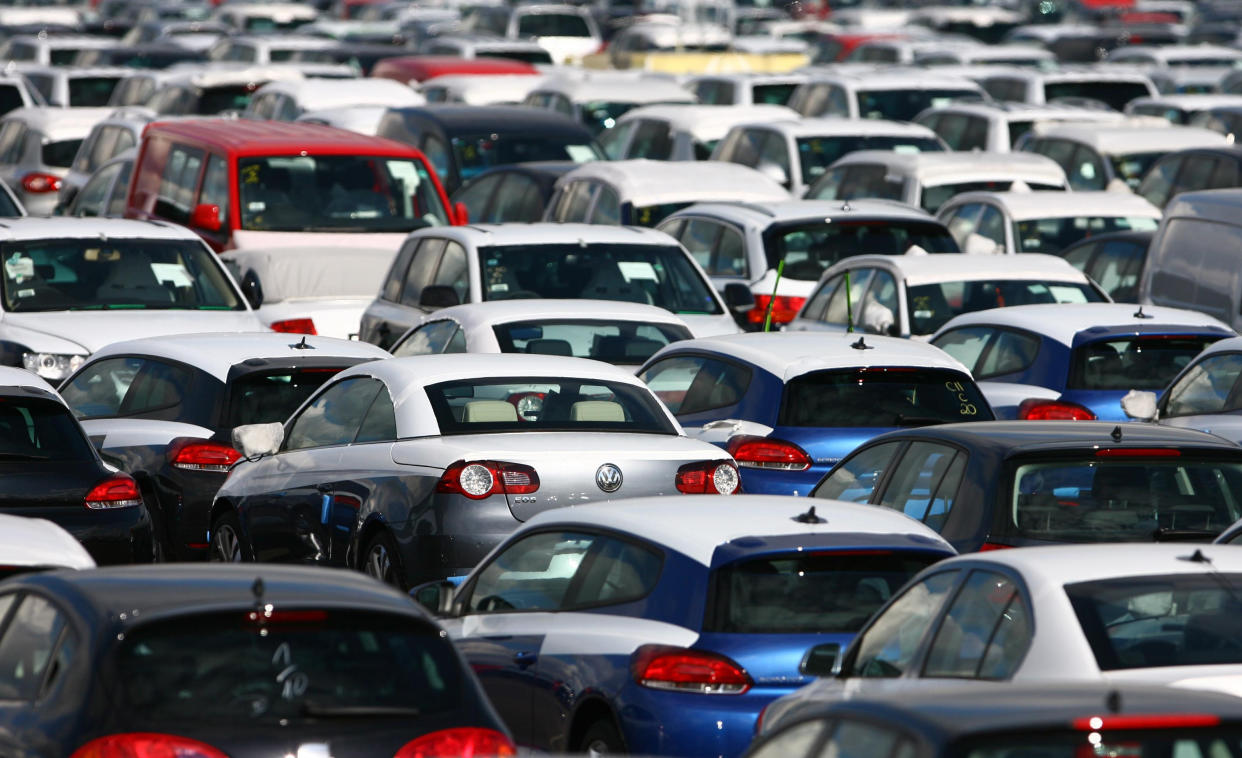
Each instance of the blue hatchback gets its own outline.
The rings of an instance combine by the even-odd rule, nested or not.
[[[540,750],[690,756],[740,756],[753,737],[758,716],[766,704],[831,671],[836,658],[870,616],[920,569],[954,554],[952,547],[927,526],[893,510],[833,501],[751,496],[692,498],[645,498],[553,509],[531,519],[478,566],[456,591],[443,582],[415,588],[411,595],[443,616],[442,622],[518,742]]]
[[[658,351],[638,373],[675,415],[689,435],[726,448],[738,463],[744,493],[806,495],[838,460],[877,434],[905,427],[993,419],[992,411],[965,367],[942,351],[918,341],[868,335],[816,332],[744,334],[680,341]]]

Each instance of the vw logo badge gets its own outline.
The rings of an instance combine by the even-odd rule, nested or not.
[[[606,493],[611,493],[616,491],[621,487],[623,480],[623,476],[621,471],[616,465],[609,463],[605,463],[598,468],[595,475],[595,480],[599,488]]]

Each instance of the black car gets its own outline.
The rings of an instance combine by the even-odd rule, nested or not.
[[[469,223],[490,223],[537,222],[542,220],[547,202],[552,195],[556,181],[578,165],[571,161],[547,161],[504,165],[485,171],[461,186],[451,197],[454,208],[459,202],[466,207]]]
[[[409,144],[421,150],[433,165],[446,191],[452,193],[466,181],[494,166],[535,161],[571,161],[578,163],[606,158],[588,130],[568,117],[552,111],[516,106],[431,105],[389,109],[380,121],[376,135]]]
[[[241,455],[230,446],[233,427],[253,423],[283,422],[310,394],[341,369],[387,356],[383,351],[361,342],[287,334],[258,333],[254,334],[207,334],[149,338],[115,343],[93,354],[60,388],[63,396],[104,458],[135,477],[154,520],[157,555],[162,559],[200,559],[206,557],[211,501]]]
[[[1135,192],[1159,208],[1164,208],[1174,196],[1186,192],[1215,189],[1242,187],[1242,146],[1223,145],[1210,148],[1190,148],[1166,154],[1159,159],[1149,168]]]
[[[1242,490],[1242,447],[1220,437],[1193,430],[1133,423],[999,421],[940,425],[896,431],[875,437],[837,464],[817,485],[811,496],[878,505],[902,511],[932,527],[960,552],[1019,546],[1064,543],[1193,540],[1208,542],[1242,515],[1242,503],[1234,494]]]
[[[1137,303],[1139,285],[1143,278],[1148,250],[1155,231],[1128,231],[1089,236],[1061,251],[1059,255],[1087,275],[1106,292],[1115,303]]]
[[[135,479],[106,465],[92,446],[68,407],[55,393],[39,387],[10,384],[15,379],[6,375],[0,390],[0,513],[47,519],[59,525],[80,541],[98,564],[149,562],[152,558],[152,521]],[[25,373],[14,369],[3,369],[14,374]],[[5,697],[0,684],[0,699]]]
[[[858,758],[1004,758],[1073,758],[1077,756],[1212,756],[1216,758],[1238,758],[1242,753],[1242,701],[1222,693],[1127,683],[1014,685],[969,682],[957,687],[935,687],[889,693],[883,696],[861,696],[801,713],[751,745],[746,758],[811,758],[815,756],[848,756]]]
[[[360,574],[303,567],[249,566],[148,566],[22,575],[0,584],[0,755],[28,758],[173,756],[188,758],[250,758],[309,755],[347,758],[437,755],[514,755],[510,739],[474,676],[439,627],[407,597]]]

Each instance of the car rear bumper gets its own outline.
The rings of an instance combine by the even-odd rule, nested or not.
[[[83,506],[65,505],[67,506],[12,509],[0,511],[14,515],[46,519],[60,526],[80,542],[98,564],[105,565],[152,562],[153,558],[152,525],[150,517],[145,507],[134,507],[111,510],[89,510]]]
[[[626,688],[620,704],[620,726],[630,754],[733,758],[743,754],[753,739],[759,714],[766,705],[792,690],[773,688],[754,688],[741,695],[709,695],[655,690],[635,684]]]

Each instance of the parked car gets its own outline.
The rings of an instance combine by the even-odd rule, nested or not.
[[[1137,303],[1139,286],[1144,274],[1149,247],[1155,231],[1136,232],[1119,232],[1089,236],[1063,249],[1059,255],[1087,275],[1116,302]]]
[[[470,11],[463,19],[463,26],[472,31],[496,35],[503,38],[531,40],[550,52],[555,63],[562,64],[580,61],[585,56],[595,52],[601,47],[602,37],[591,11],[586,8],[570,5],[535,4],[519,6],[479,6]]]
[[[35,90],[33,86],[14,71],[13,73],[0,75],[0,116],[18,108],[39,106],[43,104],[42,95]]]
[[[379,105],[390,107],[416,106],[424,103],[424,98],[409,87],[388,79],[365,78],[334,80],[312,79],[289,79],[270,82],[254,92],[242,116],[262,120],[295,121],[306,112],[328,108]]]
[[[787,328],[791,331],[854,331],[925,340],[956,315],[995,308],[1034,303],[1078,303],[1107,301],[1107,297],[1085,276],[1057,257],[1037,254],[1021,254],[1017,256],[981,256],[863,255],[847,257],[827,269]]]
[[[699,203],[672,214],[656,228],[681,242],[722,291],[734,282],[748,287],[755,299],[754,307],[742,314],[744,326],[753,331],[763,327],[771,305],[771,324],[783,324],[792,320],[810,295],[823,271],[843,259],[868,252],[901,255],[914,248],[929,253],[956,253],[959,249],[946,229],[925,212],[894,201],[860,200],[850,203],[818,201],[793,201],[758,203]]]
[[[455,592],[448,583],[417,588],[410,594],[444,613],[442,622],[518,741],[538,749],[608,753],[740,756],[750,739],[765,704],[830,670],[834,658],[866,618],[920,569],[954,553],[933,532],[898,514],[843,504],[818,503],[815,513],[804,512],[806,501],[770,496],[743,496],[736,498],[647,498],[555,509],[536,516],[487,556]],[[548,691],[546,680],[564,683],[558,692]],[[791,520],[799,536],[790,539]]]
[[[1192,123],[1198,115],[1219,108],[1234,108],[1242,106],[1242,96],[1225,94],[1166,94],[1155,97],[1136,98],[1125,107],[1128,114],[1144,116],[1153,116],[1165,119],[1174,125],[1187,125]]]
[[[528,92],[523,105],[556,111],[583,125],[596,135],[615,126],[618,119],[627,111],[641,105],[668,104],[694,104],[694,96],[672,79],[656,76],[609,72],[585,72],[569,76],[550,76]]]
[[[1141,421],[1157,421],[1162,425],[1195,429],[1215,434],[1242,444],[1242,425],[1237,414],[1238,402],[1233,388],[1242,366],[1242,338],[1228,338],[1217,341],[1203,350],[1169,383],[1163,393],[1136,391],[1122,403],[1122,409],[1128,415]]]
[[[1136,192],[1157,207],[1166,208],[1176,196],[1185,193],[1242,186],[1242,146],[1223,145],[1213,148],[1192,148],[1166,154],[1152,165],[1143,178]]]
[[[27,573],[51,570],[59,568],[80,569],[96,568],[96,563],[88,551],[66,530],[50,520],[25,516],[0,514],[0,579]]]
[[[552,355],[428,355],[376,361],[342,371],[321,387],[288,421],[283,434],[250,445],[246,426],[236,431],[246,460],[235,466],[217,495],[211,521],[212,559],[299,562],[354,567],[401,588],[466,573],[520,524],[540,512],[564,503],[663,494],[731,494],[737,487],[737,469],[727,454],[713,446],[687,438],[666,408],[630,371],[598,362]],[[296,487],[281,472],[303,472]]]
[[[108,116],[109,110],[104,108],[71,108],[41,106],[12,110],[0,119],[0,177],[16,194],[22,206],[32,215],[47,216],[54,210],[63,179],[69,171],[80,146],[94,125]]]
[[[0,709],[0,749],[42,758],[156,754],[198,756],[289,754],[331,742],[333,755],[348,758],[377,755],[514,754],[512,740],[468,667],[436,624],[404,597],[361,576],[304,567],[199,565],[64,571],[25,575],[0,584],[0,604],[8,613],[0,641],[26,654],[4,659],[0,674],[10,694]]]
[[[408,145],[319,125],[212,119],[162,121],[147,128],[139,148],[127,202],[126,217],[140,219],[161,219],[189,226],[218,252],[234,248],[348,244],[395,250],[406,233],[419,227],[448,224],[454,220],[443,188],[423,154]]]
[[[428,103],[460,104],[480,106],[487,105],[519,105],[530,90],[542,82],[542,77],[531,75],[497,74],[451,74],[438,76],[423,83],[419,88]]]
[[[64,212],[94,173],[106,163],[122,153],[133,150],[140,140],[145,126],[156,118],[155,114],[147,109],[125,108],[118,109],[108,116],[96,122],[82,141],[77,151],[67,174],[62,178],[57,198],[56,212]]]
[[[548,298],[561,299],[618,300],[658,306],[679,315],[696,336],[736,332],[737,326],[730,312],[751,307],[750,293],[733,290],[728,300],[722,298],[686,251],[667,235],[647,229],[571,224],[501,224],[421,231],[411,235],[398,253],[380,291],[361,319],[361,339],[387,348],[426,314],[439,308],[475,302]]]
[[[313,22],[318,16],[318,12],[313,6],[290,2],[265,2],[259,3],[231,2],[218,6],[211,20],[228,25],[240,32],[259,33],[292,31],[303,25]]]
[[[979,76],[979,82],[990,96],[999,101],[1031,103],[1050,103],[1085,104],[1094,101],[1121,112],[1128,102],[1138,97],[1155,96],[1159,93],[1149,76],[1137,71],[1117,70],[1099,67],[1050,71],[1018,68]]]
[[[687,85],[700,103],[707,105],[756,105],[761,104],[786,105],[793,92],[807,78],[802,74],[717,73],[696,75],[687,80]]]
[[[739,106],[677,105],[650,105],[637,107],[622,114],[614,127],[601,133],[598,141],[609,159],[616,160],[643,158],[675,161],[708,160],[717,145],[733,126],[740,123],[796,119],[797,114],[785,107],[775,105]]]
[[[462,220],[471,223],[496,224],[518,222],[531,223],[541,221],[545,214],[548,200],[553,196],[556,180],[579,165],[571,161],[540,161],[500,165],[483,171],[457,189],[451,197],[453,207],[460,213],[464,206],[465,216]]]
[[[98,167],[96,171],[90,175],[82,188],[75,194],[73,199],[63,211],[63,215],[78,217],[88,216],[118,218],[124,217],[129,183],[137,150],[131,148]]]
[[[72,65],[79,51],[113,46],[116,42],[113,38],[95,35],[38,33],[36,34],[19,34],[7,37],[0,46],[0,60],[55,66],[65,66]]]
[[[943,352],[920,342],[849,334],[778,333],[737,335],[681,341],[660,349],[638,373],[692,435],[727,449],[740,468],[745,492],[763,494],[806,494],[843,455],[884,430],[906,426],[992,419],[991,411],[964,366]]]
[[[1198,112],[1190,117],[1189,124],[1193,126],[1210,129],[1218,132],[1228,137],[1232,136],[1236,138],[1242,131],[1242,105],[1234,106],[1220,106],[1208,108]]]
[[[236,69],[222,69],[218,66],[199,70],[190,69],[175,76],[152,75],[147,81],[154,85],[151,93],[141,100],[133,103],[154,110],[159,116],[214,116],[243,112],[255,92],[270,81],[301,78],[300,72],[287,68],[269,67],[244,67]],[[134,82],[132,100],[145,89],[145,84]],[[113,101],[114,105],[127,104],[118,98]],[[129,90],[125,82],[116,88]]]
[[[207,51],[208,58],[216,62],[239,63],[260,66],[275,63],[286,63],[290,61],[294,53],[302,50],[326,48],[335,45],[332,40],[318,37],[283,34],[279,35],[267,34],[224,36]],[[276,4],[266,4],[270,7]]]
[[[455,32],[435,36],[419,46],[420,53],[437,56],[450,56],[463,59],[492,58],[512,60],[530,64],[539,64],[551,66],[554,62],[552,55],[548,49],[530,40],[512,40],[486,35],[477,35]]]
[[[12,66],[12,72],[19,73],[32,87],[38,91],[47,105],[66,107],[102,107],[108,104],[113,90],[117,84],[130,71],[126,68],[98,66],[61,66],[24,64]]]
[[[969,367],[998,418],[1126,421],[1119,402],[1130,389],[1160,391],[1207,346],[1235,333],[1218,320],[1195,311],[1152,307],[1135,309],[1132,305],[1094,303],[1083,305],[1021,305],[960,315],[945,323],[930,341]]]
[[[956,102],[930,108],[919,114],[914,121],[933,130],[951,149],[960,151],[1011,152],[1020,140],[1037,124],[1084,123],[1114,123],[1122,120],[1122,116],[1111,111],[1056,104],[1035,104],[1006,102]]]
[[[792,94],[787,105],[807,117],[835,116],[839,117],[881,119],[892,121],[910,121],[926,108],[956,100],[986,100],[987,96],[981,87],[969,79],[932,71],[905,70],[879,71],[867,69],[834,73],[813,73]]]

